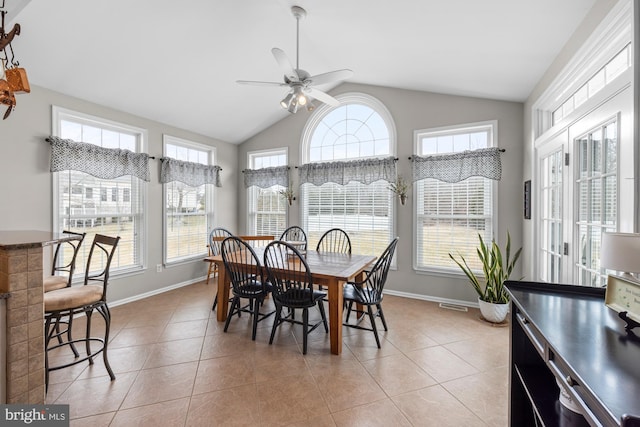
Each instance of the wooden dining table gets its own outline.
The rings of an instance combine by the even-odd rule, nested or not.
[[[321,252],[309,249],[306,253],[305,258],[312,274],[313,282],[326,288],[328,292],[329,316],[329,328],[331,348],[331,353],[338,355],[342,352],[343,284],[352,280],[362,280],[365,269],[376,260],[376,256],[364,255]],[[230,283],[221,255],[209,258],[218,266],[218,297],[217,321],[225,321],[228,313],[226,309],[219,309],[226,307],[229,301]],[[258,258],[262,261],[265,248],[254,248]]]

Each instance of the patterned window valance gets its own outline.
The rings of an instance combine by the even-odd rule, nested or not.
[[[167,183],[175,181],[182,182],[190,186],[196,187],[205,184],[213,184],[217,187],[221,187],[220,174],[221,168],[215,165],[211,166],[198,163],[182,161],[170,158],[161,158],[161,183]]]
[[[494,180],[501,180],[501,165],[500,152],[504,150],[497,148],[487,148],[477,150],[460,152],[452,154],[427,156],[423,157],[417,156],[412,156],[413,170],[413,182],[427,178],[431,178],[450,183],[454,183],[459,182],[473,176],[482,176]]]
[[[299,170],[300,184],[310,183],[318,186],[328,182],[332,182],[343,185],[353,181],[359,182],[363,184],[370,184],[379,180],[385,180],[391,182],[395,181],[397,173],[396,170],[396,159],[392,157],[381,159],[366,159],[350,161],[343,161],[320,163],[311,163],[300,166]]]
[[[112,179],[128,175],[135,176],[144,181],[150,181],[150,175],[148,162],[149,156],[145,153],[134,153],[128,150],[104,148],[94,144],[75,141],[52,136],[45,139],[51,144],[52,150],[50,166],[51,172],[70,170],[80,171],[101,179]]]
[[[256,186],[262,188],[268,188],[274,185],[279,185],[285,187],[289,186],[289,166],[280,166],[276,167],[271,167],[252,170],[253,169],[244,169],[244,184],[246,189],[252,186]]]

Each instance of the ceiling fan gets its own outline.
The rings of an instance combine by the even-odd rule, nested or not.
[[[273,48],[271,51],[281,69],[284,71],[284,83],[272,82],[237,80],[237,83],[250,85],[265,86],[287,86],[291,89],[280,103],[281,107],[286,109],[291,113],[296,113],[300,106],[306,106],[308,111],[313,111],[316,106],[313,101],[314,99],[329,105],[334,106],[339,105],[339,101],[328,94],[314,87],[314,86],[347,79],[353,75],[353,71],[346,69],[337,70],[312,76],[306,71],[299,67],[299,23],[302,18],[306,16],[306,11],[302,8],[298,6],[292,6],[291,11],[296,20],[296,64],[295,69],[292,65],[284,51],[278,48]]]

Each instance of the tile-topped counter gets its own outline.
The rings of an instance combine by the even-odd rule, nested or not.
[[[77,236],[34,230],[18,230],[14,231],[0,231],[0,294],[9,294],[6,303],[6,403],[13,404],[20,403],[43,404],[45,397],[44,374],[44,336],[43,277],[43,247],[62,241],[75,240]]]

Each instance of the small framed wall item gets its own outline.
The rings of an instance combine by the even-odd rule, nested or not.
[[[628,330],[640,325],[640,283],[632,279],[628,279],[618,276],[608,275],[607,286],[605,297],[605,305],[611,309],[618,313],[619,317],[627,322],[625,329]]]
[[[524,219],[531,219],[531,180],[528,180],[524,182]]]

